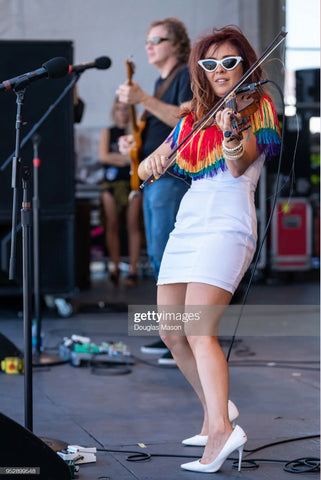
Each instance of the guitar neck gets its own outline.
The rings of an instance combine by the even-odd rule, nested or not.
[[[132,128],[135,133],[138,129],[136,117],[136,110],[134,105],[131,105],[130,108],[130,115]]]
[[[130,105],[130,116],[131,124],[134,136],[136,137],[135,140],[137,140],[140,135],[140,131],[139,127],[137,123],[136,112],[135,105]],[[127,59],[126,61],[127,79],[128,85],[132,86],[132,78],[134,71],[134,63]]]

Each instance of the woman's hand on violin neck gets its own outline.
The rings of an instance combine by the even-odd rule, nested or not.
[[[217,112],[215,119],[218,126],[223,132],[229,131],[233,130],[233,123],[239,123],[242,119],[241,115],[238,113],[233,112],[231,108],[226,108],[222,110]]]

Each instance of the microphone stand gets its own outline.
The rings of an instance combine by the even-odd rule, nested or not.
[[[9,280],[14,280],[16,272],[16,248],[17,214],[18,180],[21,176],[23,193],[21,214],[22,242],[23,282],[23,314],[24,336],[24,392],[25,426],[29,431],[33,432],[33,417],[32,352],[32,316],[31,301],[32,293],[31,270],[31,234],[32,214],[30,198],[30,190],[31,172],[29,167],[23,166],[20,156],[21,149],[28,140],[42,124],[51,112],[79,79],[81,73],[77,73],[68,85],[39,121],[24,138],[20,143],[22,120],[22,107],[24,103],[25,89],[29,82],[25,80],[16,85],[14,91],[16,95],[17,108],[15,130],[16,128],[15,150],[2,165],[1,170],[4,170],[12,159],[12,183],[13,195],[12,216],[11,245],[9,269]],[[63,442],[52,440],[49,445],[55,450],[54,444],[58,445],[56,452],[62,448],[59,443],[65,446]],[[40,348],[41,333],[39,329],[37,336],[37,351]],[[35,197],[34,204],[38,211],[39,203]],[[37,300],[39,297],[39,290],[37,284]],[[37,247],[36,258],[38,253],[38,244],[36,239],[36,245]],[[39,260],[35,268],[39,269]],[[35,279],[38,283],[39,276]],[[37,311],[40,319],[39,308]],[[39,191],[36,186],[36,193]]]
[[[38,152],[39,143],[41,138],[39,134],[35,133],[32,137],[34,155],[33,162],[33,196],[32,200],[33,218],[33,270],[34,292],[34,318],[36,326],[36,343],[32,360],[33,366],[37,366],[56,365],[66,363],[66,360],[61,359],[58,355],[50,355],[41,351],[43,347],[42,342],[41,328],[42,320],[40,304],[40,250],[39,246],[40,232],[39,226],[40,224],[40,220],[39,181],[39,174],[40,160]]]
[[[33,231],[34,281],[34,302],[36,326],[36,347],[32,362],[33,366],[39,366],[56,365],[66,363],[66,360],[62,360],[59,356],[46,354],[41,351],[41,321],[40,298],[40,280],[39,241],[39,206],[38,183],[38,169],[40,165],[40,161],[38,158],[38,149],[40,137],[36,132],[41,126],[53,110],[73,87],[79,79],[82,72],[76,72],[72,80],[49,108],[23,139],[20,144],[20,130],[16,144],[16,150],[19,142],[19,152],[29,139],[33,138],[34,153],[33,166],[34,181],[33,212]],[[13,210],[11,251],[9,273],[9,280],[14,278],[16,251],[16,243],[15,238],[16,228],[16,206]],[[13,171],[12,178],[16,177],[16,163],[17,153],[15,152],[8,157],[0,168],[1,172],[8,166],[11,160],[13,161],[12,167]],[[28,333],[30,329],[31,340],[30,351],[32,356],[32,322],[30,319],[30,328],[28,326]],[[16,205],[16,189],[14,189],[14,202]],[[23,293],[26,291],[23,286]],[[33,381],[29,380],[29,385]],[[31,274],[30,276],[30,285],[31,283]]]
[[[38,152],[38,148],[41,138],[39,134],[35,133],[32,137],[34,155],[33,156],[33,197],[32,201],[33,217],[33,263],[34,271],[33,269],[34,289],[34,313],[37,324],[36,341],[36,348],[37,354],[40,354],[41,346],[41,320],[40,297],[40,283],[39,238],[39,210],[40,206],[39,199],[39,178],[38,174],[40,165],[40,160]]]
[[[22,107],[24,103],[25,88],[21,85],[15,88],[17,108],[15,129],[16,128],[15,152],[12,164],[12,181],[13,195],[12,218],[12,227],[11,250],[9,270],[9,280],[15,279],[16,255],[16,235],[17,213],[18,178],[21,174],[23,193],[23,197],[21,213],[22,239],[23,277],[23,314],[24,336],[24,386],[25,426],[28,430],[33,431],[32,390],[32,355],[31,310],[31,272],[30,268],[31,262],[30,248],[31,232],[31,215],[30,192],[30,183],[31,173],[29,167],[22,167],[20,155],[20,139],[22,123]]]

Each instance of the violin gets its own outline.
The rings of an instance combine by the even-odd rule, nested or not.
[[[247,92],[233,93],[226,101],[224,108],[231,108],[233,112],[239,113],[241,116],[241,121],[239,122],[236,121],[236,117],[232,113],[231,118],[232,130],[224,132],[224,136],[227,140],[225,141],[229,142],[235,139],[241,142],[242,138],[242,132],[251,126],[246,124],[248,124],[248,117],[257,111],[259,102],[261,97],[258,89],[254,89]]]
[[[237,91],[244,90],[240,93],[253,92],[255,88],[268,81],[264,80],[251,84],[244,89],[240,89],[241,85],[244,85],[247,79],[251,77],[253,73],[264,61],[284,40],[288,32],[280,31],[279,33],[263,53],[235,84],[210,110],[198,123],[184,139],[177,146],[168,157],[167,165],[165,167],[163,173],[176,162],[176,153],[191,137],[193,135],[199,132],[216,114],[220,110],[227,100],[234,96],[237,98],[238,94]],[[252,95],[246,95],[246,97],[239,97],[239,101],[246,99],[245,100],[245,107],[240,109],[240,113],[244,112],[243,116],[246,117],[252,114],[245,108],[257,108],[257,104],[260,99],[256,100]],[[140,186],[142,190],[146,184],[152,185],[156,180],[152,173]],[[233,131],[230,136],[230,140],[232,140]]]
[[[224,132],[225,141],[229,142],[235,139],[240,141],[243,139],[242,132],[248,129],[252,125],[248,125],[248,117],[257,111],[259,102],[261,98],[261,95],[258,89],[253,89],[250,91],[244,91],[237,93],[233,92],[225,101],[225,102],[216,112],[225,108],[229,108],[232,109],[231,120],[232,130]],[[172,158],[179,148],[191,135],[193,133],[200,130],[200,127],[197,131],[198,124],[173,152],[169,155],[168,160],[169,161],[165,168],[163,174],[173,163]],[[145,182],[151,185],[159,178],[155,178],[153,174],[142,184],[140,188],[144,188]],[[236,114],[240,114],[241,118],[240,122],[237,121]],[[213,124],[217,123],[215,117]]]

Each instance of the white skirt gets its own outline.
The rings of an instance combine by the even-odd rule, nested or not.
[[[254,201],[255,186],[244,176],[233,178],[229,171],[219,173],[214,177],[193,181],[191,186],[181,201],[174,229],[171,233],[164,252],[158,279],[158,285],[178,283],[200,282],[216,286],[228,291],[233,294],[253,259],[256,247],[257,231],[257,225]]]

